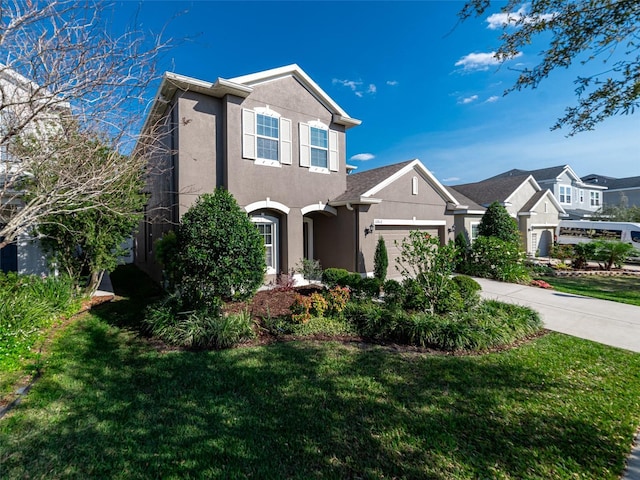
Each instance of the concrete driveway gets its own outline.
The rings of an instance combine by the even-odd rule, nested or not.
[[[481,297],[528,306],[539,312],[546,328],[555,331],[640,353],[640,307],[565,293],[540,288],[500,282],[475,277],[482,287]]]

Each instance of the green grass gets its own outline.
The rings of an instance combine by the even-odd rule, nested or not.
[[[0,422],[0,478],[28,478],[343,478],[421,478],[444,479],[481,478],[579,478],[618,479],[640,417],[640,355],[553,333],[519,348],[490,355],[464,357],[400,353],[380,347],[358,347],[336,343],[294,342],[214,352],[159,352],[126,327],[121,305],[115,304],[83,318],[59,334],[45,363],[44,374],[20,405]],[[105,321],[116,311],[116,324]]]
[[[610,276],[612,277],[598,276],[568,277],[546,277],[542,278],[560,292],[571,293],[640,306],[640,276]]]

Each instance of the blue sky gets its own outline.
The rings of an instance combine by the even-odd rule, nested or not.
[[[445,185],[478,181],[512,168],[531,169],[568,164],[581,176],[592,173],[621,177],[640,175],[640,116],[613,117],[594,130],[566,139],[566,132],[548,130],[563,113],[564,107],[575,103],[573,80],[583,71],[577,68],[554,72],[538,89],[502,94],[518,76],[513,69],[535,65],[544,44],[532,45],[517,58],[501,66],[493,65],[490,54],[499,44],[500,30],[490,28],[489,15],[459,24],[456,15],[463,5],[463,1],[360,2],[275,2],[147,1],[118,2],[114,8],[115,27],[134,24],[148,32],[158,32],[164,27],[164,36],[176,39],[178,44],[163,54],[160,68],[209,81],[237,76],[296,63],[351,115],[363,123],[347,132],[347,159],[361,171],[418,157]]]

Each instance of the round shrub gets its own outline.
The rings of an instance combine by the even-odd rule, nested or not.
[[[453,277],[452,281],[457,288],[460,295],[463,306],[463,308],[468,309],[475,307],[479,303],[480,299],[479,292],[481,288],[480,284],[471,277],[464,275],[458,275]]]
[[[215,193],[202,195],[197,201],[185,214],[177,231],[178,256],[175,263],[179,272],[176,277],[188,305],[196,307],[205,306],[215,298],[229,299],[243,299],[252,296],[264,280],[265,266],[265,253],[263,240],[256,228],[228,191],[218,188]]]
[[[345,286],[343,282],[344,279],[349,276],[349,272],[345,269],[337,268],[326,268],[322,273],[322,282],[327,285],[327,287],[331,288],[338,285]]]
[[[428,299],[427,299],[424,291],[415,279],[408,278],[403,281],[402,285],[404,290],[404,307],[406,310],[417,311],[424,311],[428,309]]]
[[[513,242],[519,245],[520,239],[520,234],[516,220],[510,216],[506,208],[497,202],[493,202],[487,209],[483,216],[478,227],[478,235],[486,237],[496,237],[506,242]]]
[[[380,292],[382,286],[382,282],[379,278],[372,277],[361,278],[359,285],[359,289],[362,295],[369,298],[379,298]]]

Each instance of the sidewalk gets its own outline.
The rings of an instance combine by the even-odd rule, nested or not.
[[[546,328],[555,331],[640,353],[640,307],[636,306],[564,293],[540,288],[476,278],[482,287],[482,297],[512,303],[529,306],[539,312]]]

